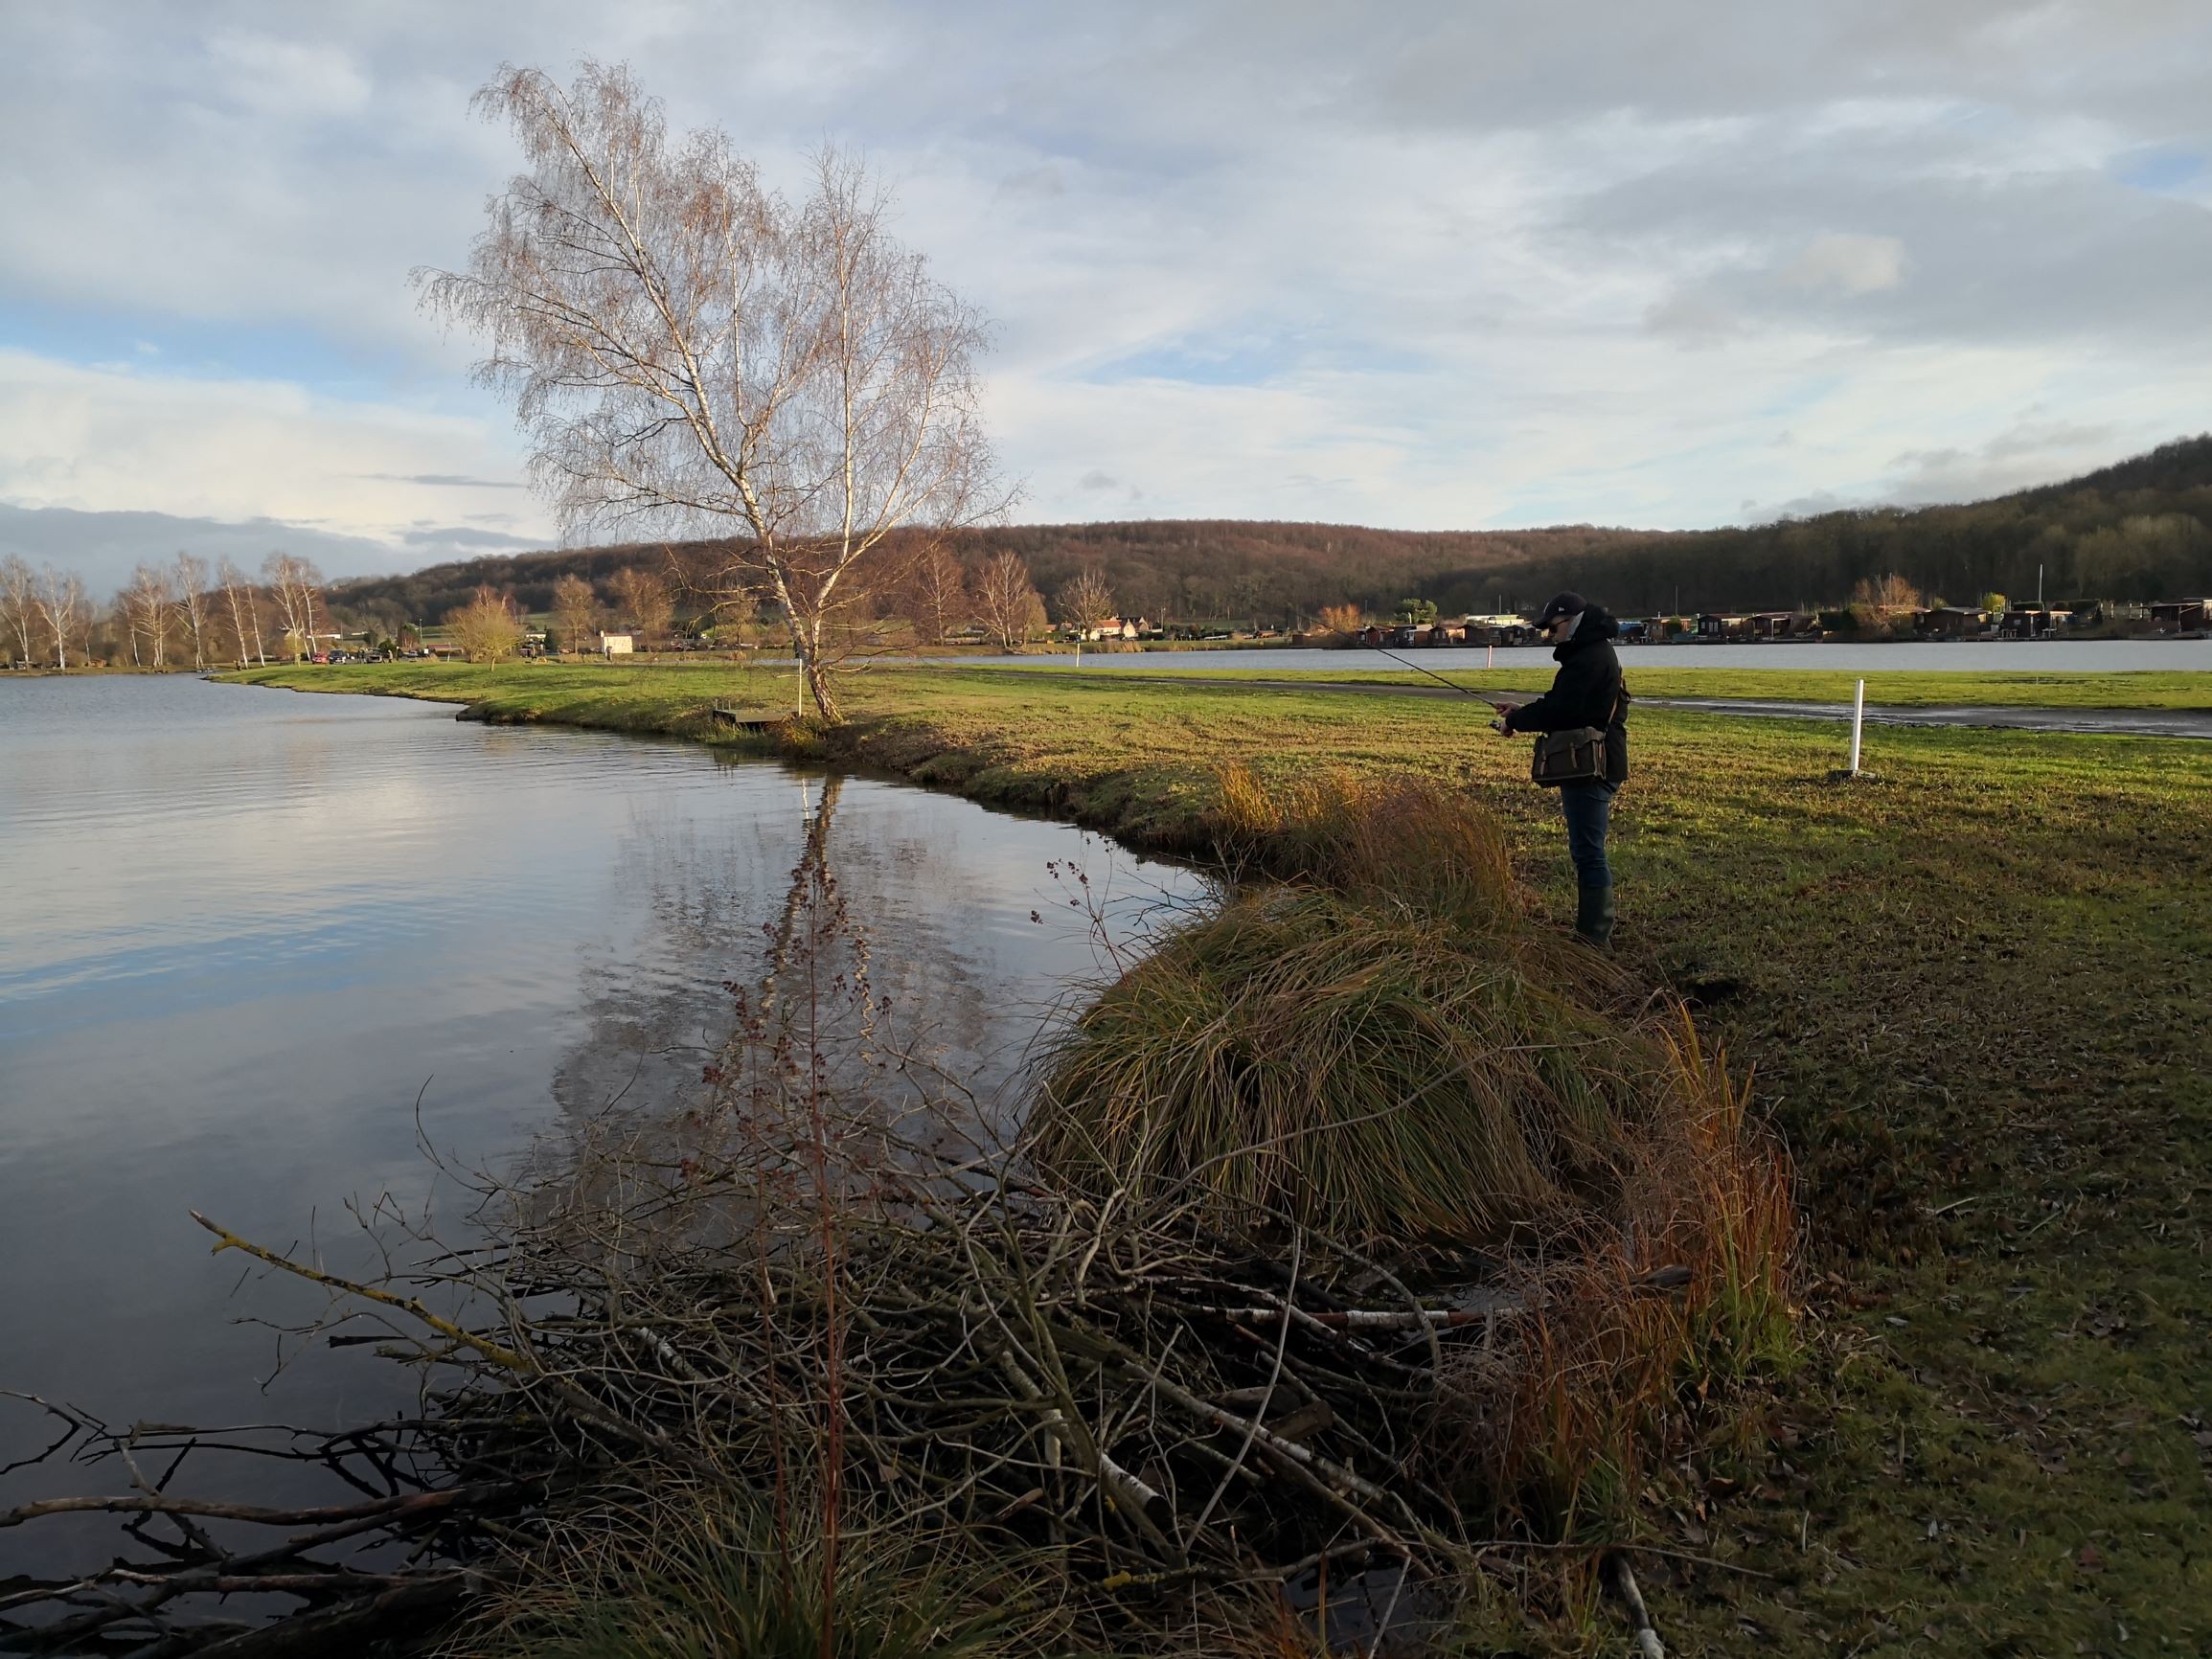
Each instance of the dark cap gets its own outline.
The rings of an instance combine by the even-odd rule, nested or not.
[[[1557,595],[1544,605],[1537,620],[1538,627],[1547,627],[1555,620],[1562,615],[1579,614],[1586,609],[1585,602],[1581,596],[1572,592],[1563,592]]]

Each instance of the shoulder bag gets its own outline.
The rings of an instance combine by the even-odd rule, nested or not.
[[[1608,727],[1618,720],[1629,696],[1624,682],[1619,682],[1607,727],[1583,727],[1535,735],[1531,776],[1533,783],[1545,787],[1605,780],[1608,767]]]

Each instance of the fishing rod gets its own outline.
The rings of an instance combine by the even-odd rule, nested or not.
[[[1405,667],[1425,674],[1448,688],[1487,702],[1501,717],[1491,721],[1493,729],[1502,732],[1507,730],[1501,716],[1514,705],[1498,703],[1480,693],[1446,678],[1442,675],[1417,663],[1411,662],[1378,645],[1365,648],[1376,651]]]
[[[1419,664],[1411,662],[1380,646],[1373,646],[1365,648],[1427,676],[1451,689],[1491,703],[1494,708],[1504,706],[1497,703],[1483,693],[1458,684]]]

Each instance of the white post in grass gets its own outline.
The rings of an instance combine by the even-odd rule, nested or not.
[[[1852,726],[1849,770],[1850,775],[1856,776],[1859,773],[1864,702],[1865,681],[1861,677],[1857,683]]]
[[[1494,664],[1494,642],[1486,645],[1486,670],[1493,668]]]

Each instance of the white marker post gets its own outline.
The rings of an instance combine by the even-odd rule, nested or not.
[[[1865,682],[1862,677],[1857,683],[1853,716],[1849,765],[1848,774],[1856,777],[1860,770],[1861,739],[1864,703]]]
[[[1494,664],[1494,641],[1486,646],[1486,670],[1493,668]]]

